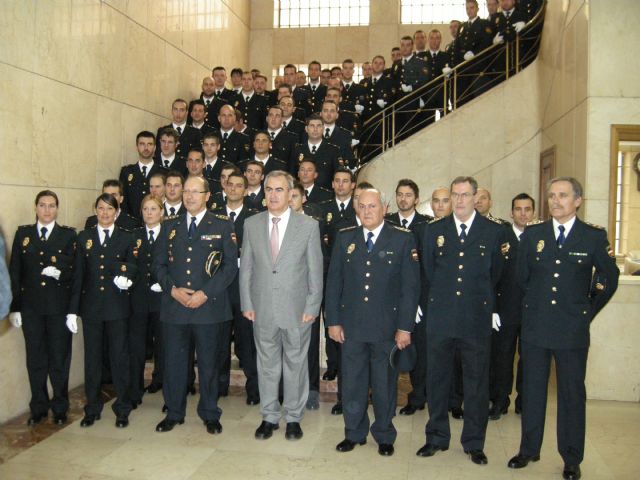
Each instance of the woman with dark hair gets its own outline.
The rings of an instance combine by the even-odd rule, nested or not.
[[[129,392],[128,320],[130,316],[130,290],[137,271],[133,249],[133,235],[114,224],[119,202],[111,194],[103,193],[96,199],[95,208],[98,223],[95,227],[84,230],[78,236],[75,263],[75,276],[73,284],[70,309],[67,318],[67,326],[73,333],[77,333],[77,315],[83,318],[85,389],[86,401],[85,414],[80,426],[89,427],[100,418],[103,406],[101,390],[103,339],[106,335],[112,376],[117,396],[112,408],[117,417],[115,425],[121,429],[129,425],[128,417],[132,407]]]
[[[135,261],[138,268],[138,280],[132,291],[132,313],[129,324],[130,371],[131,375],[130,395],[133,408],[142,403],[142,397],[145,390],[144,385],[144,373],[146,354],[147,332],[151,328],[153,338],[154,354],[154,369],[151,383],[145,391],[153,394],[162,388],[162,363],[159,320],[161,299],[161,289],[151,270],[154,244],[160,233],[163,216],[163,203],[158,197],[148,194],[141,200],[141,212],[145,227],[134,230],[133,234],[135,243],[134,250]]]
[[[72,273],[76,241],[76,233],[72,228],[60,225],[56,221],[58,213],[58,197],[53,191],[45,190],[38,193],[35,200],[36,224],[19,226],[14,238],[10,266],[10,271],[13,299],[10,310],[10,321],[15,328],[22,328],[25,340],[27,368],[31,392],[29,425],[36,425],[47,417],[49,408],[53,413],[55,423],[61,425],[66,422],[69,405],[68,385],[71,351],[71,335],[65,326],[65,315],[68,311],[71,293]],[[48,397],[47,378],[52,382],[53,398]]]

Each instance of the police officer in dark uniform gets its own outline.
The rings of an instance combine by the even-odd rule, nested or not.
[[[124,188],[123,196],[124,194],[123,210],[133,216],[137,219],[141,219],[140,208],[141,200],[149,191],[149,179],[155,173],[160,171],[160,167],[154,163],[153,159],[155,150],[155,137],[150,131],[141,131],[136,137],[136,145],[138,152],[138,162],[133,164],[123,166],[120,172],[119,179]]]
[[[172,104],[172,123],[159,128],[156,135],[158,144],[156,150],[156,162],[160,157],[160,142],[161,132],[168,128],[176,131],[178,135],[176,150],[176,154],[181,157],[186,155],[189,150],[195,146],[199,146],[201,142],[201,135],[199,130],[187,124],[188,108],[188,103],[184,100],[178,97]]]
[[[131,312],[129,290],[137,274],[133,249],[134,245],[132,234],[119,228],[115,223],[115,216],[118,210],[117,200],[111,194],[103,193],[96,199],[95,206],[98,222],[96,227],[82,231],[78,236],[75,263],[75,273],[67,325],[73,333],[77,333],[77,316],[82,316],[85,359],[85,393],[86,397],[85,414],[80,426],[88,427],[101,417],[103,402],[101,396],[102,364],[104,339],[106,335],[112,376],[117,396],[112,408],[116,416],[116,426],[120,428],[128,427],[128,417],[132,407],[129,395],[129,382],[128,320]]]
[[[132,315],[129,322],[130,384],[130,397],[134,410],[140,404],[145,390],[144,381],[144,375],[146,356],[146,344],[149,329],[152,333],[153,343],[154,373],[151,382],[146,391],[153,394],[160,389],[162,384],[162,342],[159,318],[160,314],[161,288],[151,270],[154,246],[160,234],[163,215],[163,207],[161,199],[147,194],[142,201],[141,210],[145,226],[133,231],[134,247],[133,253],[138,270],[138,277],[135,285],[131,290]]]
[[[283,170],[286,170],[288,165],[295,162],[295,146],[299,140],[298,134],[291,132],[283,127],[283,109],[278,105],[269,107],[266,120],[267,124],[267,132],[271,141],[271,152],[273,156],[281,160],[286,164]]]
[[[440,50],[442,35],[438,29],[432,29],[428,35],[428,49],[425,53],[424,59],[428,63],[431,74],[430,81],[444,74],[446,75],[451,72],[452,61],[449,53]],[[447,108],[448,98],[445,98],[444,79],[442,79],[435,85],[429,89],[425,96],[427,106],[430,110],[427,119],[427,123],[432,123],[435,119],[435,111],[438,110],[442,116],[445,108]]]
[[[415,210],[420,201],[418,184],[409,179],[402,179],[398,182],[395,192],[398,212],[386,215],[385,220],[395,225],[408,229],[414,233],[419,255],[421,251],[420,245],[424,229],[433,218],[427,215],[422,215]],[[418,410],[423,410],[426,402],[426,326],[422,314],[413,331],[412,342],[416,345],[417,355],[415,368],[410,373],[412,389],[408,396],[406,405],[400,409],[399,415],[412,415]],[[426,312],[426,282],[421,281],[420,307],[422,312]]]
[[[286,162],[285,162],[271,154],[271,136],[265,131],[256,132],[253,143],[253,150],[254,154],[250,161],[256,161],[263,164],[263,175],[266,175],[270,172],[276,170],[282,170],[286,171],[288,167]],[[248,160],[237,165],[243,172],[249,160]]]
[[[428,286],[428,302],[426,314],[427,340],[427,392],[429,419],[426,428],[426,443],[416,454],[426,458],[449,448],[450,434],[448,411],[449,397],[454,365],[454,352],[459,349],[462,362],[465,410],[461,440],[464,450],[474,463],[481,465],[488,463],[484,450],[489,404],[489,375],[492,315],[494,311],[495,286],[499,280],[504,260],[501,248],[504,241],[504,228],[480,215],[474,209],[474,197],[477,191],[477,182],[472,177],[458,177],[451,183],[451,197],[453,201],[453,214],[430,223],[423,236],[423,265]]]
[[[241,161],[246,160],[249,156],[250,144],[250,140],[248,136],[235,130],[236,115],[234,107],[230,105],[224,105],[220,110],[218,117],[221,125],[219,135],[221,141],[219,155],[223,161],[238,165]]]
[[[318,174],[314,159],[309,158],[305,158],[299,163],[298,178],[303,189],[303,194],[305,205],[310,204],[318,204],[330,200],[334,197],[334,192],[325,188],[315,184]],[[321,211],[320,212],[320,216],[324,218]]]
[[[57,224],[58,198],[54,191],[45,190],[38,193],[35,200],[36,224],[19,226],[14,238],[9,270],[11,280],[12,298],[9,319],[16,328],[22,327],[25,340],[27,367],[31,392],[29,425],[36,425],[47,417],[49,408],[53,412],[55,424],[66,424],[69,405],[68,383],[71,353],[71,335],[65,325],[65,316],[68,312],[70,298],[76,240],[74,229]],[[53,397],[49,398],[47,387],[47,378],[51,381]]]
[[[340,151],[340,157],[344,162],[344,166],[352,168],[356,168],[356,162],[353,150],[353,136],[350,131],[341,127],[336,123],[339,115],[337,103],[331,100],[325,100],[322,104],[320,115],[323,121],[323,139],[338,147]]]
[[[342,344],[342,392],[344,405],[345,439],[335,447],[340,452],[351,451],[357,444],[364,445],[369,431],[369,419],[367,414],[370,386],[375,417],[371,430],[381,456],[393,455],[396,432],[392,422],[395,411],[398,372],[390,365],[389,358],[394,345],[401,349],[410,345],[420,291],[420,276],[419,259],[414,236],[409,231],[384,222],[384,207],[380,192],[366,189],[360,195],[358,202],[362,227],[341,229],[334,246],[327,281],[326,320],[331,338]]]
[[[131,231],[142,226],[141,221],[135,217],[122,210],[122,206],[124,202],[123,189],[122,183],[116,179],[108,179],[103,182],[102,193],[107,193],[113,195],[116,199],[120,208],[116,214],[115,224],[122,229],[127,231]],[[85,222],[84,229],[94,228],[98,222],[97,216],[95,214],[88,217]]]
[[[508,67],[510,75],[514,74],[517,61],[522,61],[523,45],[521,41],[516,46],[516,38],[521,30],[525,27],[527,19],[526,15],[515,7],[515,0],[500,0],[501,12],[496,13],[491,19],[491,23],[493,39],[493,44],[508,44],[504,54],[499,54],[493,63],[492,68],[495,73],[495,75],[491,82],[498,83],[504,80],[506,75],[506,70]]]
[[[263,130],[266,126],[265,122],[267,113],[268,101],[266,97],[256,94],[253,85],[253,78],[251,72],[245,70],[242,75],[242,90],[233,105],[238,110],[242,111],[246,125],[251,129],[256,130]]]
[[[220,126],[217,118],[220,107],[228,102],[220,96],[221,89],[216,88],[214,77],[204,77],[202,83],[202,91],[199,98],[203,103],[205,107],[205,125],[213,130],[217,130]],[[217,68],[223,68],[222,72],[226,79],[226,74],[223,67],[215,67],[213,73],[215,77]],[[190,115],[193,107],[193,100],[190,104]],[[222,82],[224,90],[224,79]]]
[[[156,150],[156,157],[155,162],[165,173],[171,170],[176,170],[180,172],[184,175],[188,174],[185,157],[188,150],[186,150],[184,155],[178,152],[177,148],[179,140],[179,133],[174,129],[169,127],[159,131],[159,135],[158,142],[161,148]]]
[[[309,92],[309,101],[311,109],[311,112],[319,113],[326,95],[327,87],[321,83],[320,75],[321,73],[321,65],[318,61],[314,60],[308,64],[308,70],[309,82],[305,87]]]
[[[523,387],[522,433],[519,453],[508,462],[509,468],[523,468],[530,462],[539,460],[543,437],[547,398],[547,389],[551,359],[555,359],[558,396],[557,433],[558,450],[564,461],[563,479],[576,480],[581,477],[580,465],[584,457],[586,392],[584,383],[587,363],[590,323],[617,290],[619,271],[604,228],[582,222],[576,215],[583,198],[582,185],[573,177],[557,177],[547,184],[547,199],[552,220],[527,227],[520,241],[517,265],[517,279],[524,292],[522,325]],[[596,292],[591,289],[594,267],[601,286]]]
[[[156,431],[165,432],[184,422],[186,406],[189,342],[193,338],[198,359],[200,390],[198,414],[205,424],[208,433],[214,434],[221,433],[222,427],[219,420],[222,412],[217,405],[220,341],[223,322],[229,322],[232,317],[227,290],[238,270],[237,261],[238,254],[233,227],[226,216],[217,216],[207,211],[206,205],[209,195],[207,182],[202,177],[190,177],[185,182],[183,194],[187,215],[166,221],[157,244],[153,266],[153,271],[163,291],[161,313],[165,357],[163,391],[168,412],[166,418],[157,425]]]
[[[305,122],[296,117],[298,110],[296,107],[295,101],[292,96],[288,95],[282,97],[277,104],[283,109],[283,116],[282,123],[283,129],[295,135],[297,139],[298,143],[302,138],[305,128]]]

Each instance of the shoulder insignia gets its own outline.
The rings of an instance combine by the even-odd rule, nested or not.
[[[484,218],[487,218],[489,220],[493,221],[493,222],[501,225],[505,223],[505,221],[497,217],[495,217],[490,214],[489,214]]]
[[[400,226],[395,225],[391,225],[397,230],[398,230],[402,232],[411,233],[411,230],[408,229]]]
[[[532,221],[527,223],[526,225],[527,227],[537,225],[543,223],[543,221],[539,219],[533,219]]]
[[[24,229],[35,226],[33,225],[25,224],[27,225],[22,225],[17,228],[20,229]]]
[[[594,228],[601,230],[605,230],[605,227],[595,224],[588,222],[583,222],[587,225]]]
[[[68,230],[75,232],[76,232],[76,228],[71,226],[62,225],[58,225],[60,226],[60,228]]]
[[[357,225],[354,225],[350,226],[339,229],[339,232],[344,232],[354,230],[359,227]]]
[[[447,217],[436,217],[427,223],[432,224],[442,220]]]
[[[221,220],[229,220],[229,217],[227,215],[215,213],[213,215],[217,218]]]

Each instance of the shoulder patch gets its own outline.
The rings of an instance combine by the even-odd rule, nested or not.
[[[601,230],[606,230],[605,227],[595,224],[588,222],[583,222],[587,225],[593,228]]]

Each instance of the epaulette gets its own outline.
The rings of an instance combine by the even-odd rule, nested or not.
[[[538,219],[533,219],[532,221],[527,223],[526,225],[527,227],[544,223],[542,220]]]
[[[427,224],[433,221],[428,218],[426,218],[424,219],[414,220],[414,222],[412,222],[412,225],[416,225]]]
[[[215,213],[213,214],[216,218],[227,221],[229,220],[229,217],[227,215]]]
[[[393,227],[394,228],[397,230],[408,233],[412,233],[411,230],[408,229],[403,227],[391,224]]]
[[[339,150],[339,146],[335,145],[335,144],[328,141],[325,142],[330,146],[335,148]]]
[[[344,131],[346,133],[350,133],[348,134],[352,133],[347,129],[339,125],[336,125],[338,129],[340,129]],[[351,113],[355,113],[353,112],[348,112]]]
[[[319,190],[327,192],[332,192],[332,190],[326,188],[321,186],[318,186]],[[319,203],[324,203],[328,201],[329,200],[325,200]]]
[[[320,202],[318,202],[318,205],[321,205],[328,204],[333,201],[335,201],[335,199],[333,198],[325,200],[324,200]]]
[[[606,230],[605,227],[595,224],[588,222],[583,222],[587,225],[596,229],[602,230]]]
[[[138,227],[132,230],[132,233],[140,233],[145,232],[146,234],[146,226],[141,226],[143,227]]]
[[[74,232],[76,232],[76,228],[71,226],[62,225],[58,225],[60,228],[70,230]]]
[[[428,224],[432,224],[442,220],[447,217],[437,217],[432,220],[428,222],[430,223]]]
[[[505,222],[506,221],[497,217],[492,216],[491,214],[487,214],[485,218],[492,221],[502,226]]]
[[[339,229],[339,232],[344,232],[356,229],[359,226],[355,225],[351,225],[353,226],[350,226]]]
[[[30,228],[28,227],[33,227],[33,224],[30,225],[28,224],[24,225],[22,225],[18,227],[18,230],[23,229]]]

